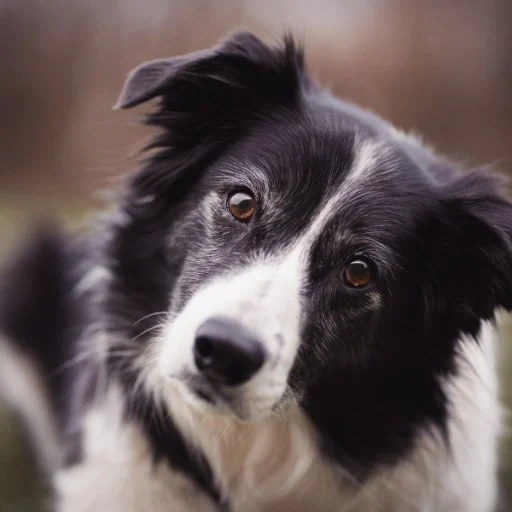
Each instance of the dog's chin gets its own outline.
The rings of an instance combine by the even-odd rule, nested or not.
[[[263,406],[261,405],[262,401],[258,396],[251,397],[251,399],[241,396],[236,393],[225,393],[220,390],[216,390],[202,383],[173,379],[174,386],[185,403],[194,410],[203,414],[216,415],[233,418],[242,421],[255,421],[260,420],[272,415],[279,409],[279,405],[282,401],[280,397]],[[254,407],[252,403],[259,404],[259,407]]]

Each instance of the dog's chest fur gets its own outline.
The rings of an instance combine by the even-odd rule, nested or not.
[[[321,455],[315,431],[299,410],[292,407],[285,413],[254,423],[235,423],[227,417],[201,415],[192,411],[177,395],[171,408],[178,425],[190,443],[204,453],[211,465],[221,492],[229,504],[229,511],[343,511],[402,512],[425,511],[474,512],[489,510],[496,497],[495,483],[488,468],[495,465],[495,440],[499,431],[500,412],[495,399],[495,378],[493,370],[492,329],[484,329],[480,346],[469,345],[462,355],[459,375],[446,385],[454,406],[449,426],[451,453],[436,432],[421,433],[410,457],[392,468],[384,468],[363,484],[357,484],[344,472]],[[104,510],[130,512],[149,509],[153,512],[215,511],[220,509],[188,479],[163,462],[155,463],[147,440],[136,423],[127,423],[123,415],[123,394],[114,384],[104,398],[91,407],[84,417],[83,462],[60,472],[55,479],[60,512],[85,512],[91,510]],[[472,463],[476,459],[481,463],[477,467]]]
[[[220,487],[234,510],[274,511],[291,510],[303,511],[316,509],[335,510],[336,505],[345,501],[347,489],[346,477],[338,468],[319,454],[318,441],[312,427],[297,407],[291,407],[287,411],[257,422],[242,423],[223,416],[214,417],[193,412],[177,396],[172,408],[178,424],[188,437],[190,442],[196,444],[209,460]]]

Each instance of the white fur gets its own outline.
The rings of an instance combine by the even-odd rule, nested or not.
[[[496,504],[496,445],[500,429],[501,414],[496,397],[496,378],[494,368],[494,331],[487,324],[482,331],[479,347],[471,340],[464,340],[459,359],[459,374],[444,383],[452,402],[448,426],[451,446],[451,454],[438,431],[421,432],[411,455],[392,468],[384,467],[361,486],[356,485],[348,474],[322,457],[319,452],[315,431],[297,407],[293,405],[275,415],[249,422],[240,421],[233,417],[201,412],[188,406],[180,393],[174,393],[169,405],[178,424],[189,441],[201,448],[208,458],[218,478],[221,491],[230,498],[232,512],[267,512],[280,511],[309,512],[313,510],[339,512],[491,512]],[[122,415],[120,391],[113,387],[105,400],[94,405],[86,415],[84,461],[80,466],[60,473],[56,482],[61,498],[59,512],[120,511],[150,510],[154,512],[189,510],[199,512],[213,510],[206,498],[194,497],[194,486],[163,464],[151,470],[151,458],[147,444],[136,424],[125,423]]]
[[[174,471],[164,462],[154,465],[148,442],[144,437],[137,424],[126,422],[123,413],[123,402],[120,389],[113,385],[102,399],[93,404],[85,415],[83,425],[83,462],[58,472],[53,482],[57,493],[57,512],[188,512],[192,511],[205,512],[212,512],[216,509],[209,499],[199,491],[193,483],[181,473]]]
[[[234,511],[284,511],[338,510],[338,505],[343,503],[351,486],[350,480],[342,471],[325,460],[319,455],[316,435],[308,420],[296,406],[292,405],[280,412],[262,419],[248,422],[238,420],[231,416],[199,412],[194,408],[190,408],[179,392],[169,404],[176,421],[189,442],[198,446],[206,456],[219,480],[218,484]]]
[[[81,295],[92,290],[96,290],[99,285],[103,285],[106,281],[110,280],[112,276],[110,270],[105,267],[101,266],[95,266],[88,271],[76,285],[74,289],[74,294]]]
[[[445,465],[445,472],[442,478],[443,485],[438,497],[440,503],[460,502],[465,504],[464,510],[468,512],[476,512],[493,509],[497,498],[498,441],[502,430],[502,410],[498,400],[498,384],[495,364],[496,342],[497,336],[492,325],[485,324],[480,337],[480,345],[476,345],[472,339],[465,339],[461,348],[461,357],[459,365],[461,375],[447,384],[448,392],[453,408],[449,424],[449,432],[452,445],[454,463]]]
[[[26,355],[22,353],[5,337],[0,334],[0,390],[7,403],[20,412],[23,419],[30,428],[44,468],[49,471],[53,471],[58,467],[61,457],[61,452],[58,440],[55,422],[50,408],[49,401],[46,391],[46,385],[36,364]]]

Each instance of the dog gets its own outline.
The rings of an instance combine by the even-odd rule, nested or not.
[[[464,170],[372,113],[334,96],[307,73],[303,48],[290,36],[269,44],[243,29],[211,48],[186,55],[143,63],[129,74],[115,108],[126,109],[156,100],[144,122],[158,130],[138,171],[129,176],[108,213],[100,216],[86,233],[71,235],[50,226],[36,231],[7,266],[3,277],[0,312],[2,388],[31,426],[42,461],[52,478],[55,510],[62,512],[301,511],[490,512],[498,505],[497,444],[503,426],[495,373],[496,314],[512,309],[512,206],[502,191],[502,180],[488,169]]]

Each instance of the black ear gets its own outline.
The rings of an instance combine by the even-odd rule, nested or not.
[[[310,84],[306,77],[303,54],[290,36],[286,36],[283,43],[271,47],[251,33],[243,30],[213,48],[178,57],[153,61],[141,65],[130,74],[118,102],[118,108],[128,108],[157,97],[161,100],[145,120],[147,124],[163,130],[153,138],[147,149],[155,150],[145,167],[139,171],[130,183],[131,196],[126,201],[131,216],[140,211],[146,214],[149,206],[140,206],[139,197],[155,197],[151,204],[154,210],[168,207],[184,196],[205,168],[232,144],[251,131],[255,123],[261,123],[273,118],[275,112],[293,111],[299,103],[302,93]]]
[[[492,319],[497,308],[512,309],[512,204],[500,191],[501,179],[485,171],[475,171],[456,178],[442,189],[441,208],[435,214],[435,220],[430,226],[429,245],[427,251],[431,282],[436,283],[436,292],[432,294],[434,307],[445,321],[467,332],[473,332],[482,320]]]
[[[202,81],[205,88],[209,81],[218,81],[232,87],[245,87],[257,85],[257,77],[253,74],[259,67],[266,80],[271,79],[267,72],[278,73],[280,66],[288,67],[288,77],[294,81],[298,80],[303,68],[303,60],[302,51],[295,48],[291,38],[287,36],[284,53],[274,51],[251,32],[241,31],[214,47],[185,55],[163,59],[157,59],[144,63],[132,70],[127,79],[115,107],[121,109],[133,107],[156,97],[172,93],[173,84],[185,81],[192,85]],[[251,79],[256,79],[253,84]],[[272,85],[268,80],[268,86]]]
[[[172,75],[188,62],[191,56],[171,59],[157,59],[146,62],[142,64],[130,72],[121,92],[114,109],[124,109],[132,107],[149,100],[161,94]]]

